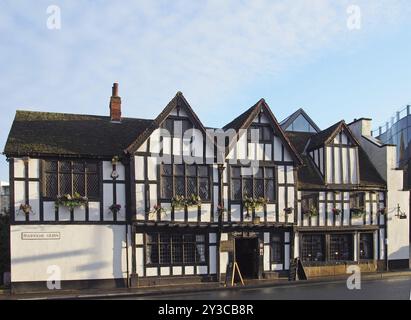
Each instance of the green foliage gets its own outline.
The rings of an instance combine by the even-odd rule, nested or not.
[[[249,211],[256,209],[262,208],[268,201],[266,198],[262,197],[257,198],[247,197],[247,195],[244,199],[243,204],[245,208]]]
[[[201,205],[201,199],[199,196],[192,194],[190,197],[178,196],[173,197],[171,202],[171,206],[175,209],[182,209],[186,207],[186,206],[189,207],[197,206]]]
[[[88,202],[88,200],[86,197],[82,197],[79,193],[74,193],[74,195],[67,194],[62,196],[59,196],[57,200],[55,201],[55,205],[58,209],[59,206],[63,206],[72,209],[85,206]]]

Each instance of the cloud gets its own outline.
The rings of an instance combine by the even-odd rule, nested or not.
[[[351,3],[361,6],[364,22],[364,32],[374,32],[389,25],[400,23],[409,12],[408,1],[395,0],[369,1],[294,0],[290,1],[255,0],[167,1],[51,1],[61,7],[62,19],[62,30],[52,31],[46,28],[46,8],[50,5],[50,1],[3,0],[0,11],[0,58],[2,62],[2,80],[0,84],[0,94],[4,97],[0,103],[1,110],[10,110],[2,121],[1,137],[5,140],[15,108],[86,113],[105,114],[108,110],[108,98],[112,81],[119,81],[126,115],[140,117],[154,117],[178,90],[182,90],[201,116],[221,110],[233,96],[240,95],[246,88],[262,78],[278,77],[290,67],[316,58],[321,52],[345,43],[349,32],[346,27],[347,8]]]

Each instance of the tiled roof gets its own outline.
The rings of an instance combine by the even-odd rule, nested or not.
[[[115,155],[122,155],[125,149],[147,128],[151,126],[154,120],[124,118],[122,119],[121,123],[115,123],[111,122],[110,117],[89,115],[81,115],[57,113],[36,112],[24,111],[17,111],[5,148],[4,153],[9,156],[51,155],[103,157],[111,157]]]

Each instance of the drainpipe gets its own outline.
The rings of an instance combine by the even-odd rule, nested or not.
[[[126,238],[126,261],[127,279],[127,288],[130,288],[130,282],[129,265],[129,243],[128,238],[129,234],[128,229],[128,225],[126,222],[125,226],[126,230],[125,232]]]
[[[221,235],[222,231],[223,215],[225,213],[220,213],[218,219],[218,235],[217,240],[218,250],[216,250],[218,257],[216,257],[216,262],[217,264],[216,269],[218,273],[218,280],[220,284],[221,282],[221,278],[220,261],[220,251]],[[223,188],[224,186],[223,181],[223,177],[224,165],[222,164],[218,164],[218,176],[219,188],[218,201],[218,205],[226,209],[224,206],[224,195]]]

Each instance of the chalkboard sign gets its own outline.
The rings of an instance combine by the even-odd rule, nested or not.
[[[303,280],[307,280],[307,277],[305,272],[304,267],[300,259],[298,258],[294,258],[296,259],[291,260],[289,270],[289,281]]]

